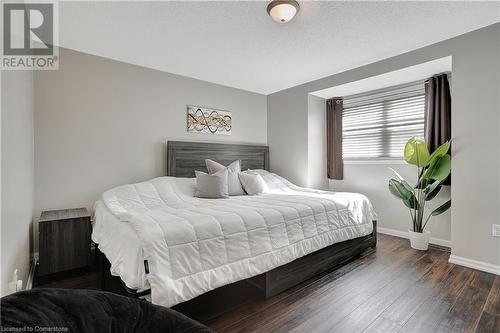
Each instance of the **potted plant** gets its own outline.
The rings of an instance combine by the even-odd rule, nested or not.
[[[413,225],[413,229],[409,231],[409,236],[412,248],[420,250],[427,250],[430,236],[430,232],[425,230],[430,217],[442,214],[451,207],[451,199],[446,202],[428,214],[424,221],[426,202],[430,201],[438,194],[442,187],[443,183],[450,174],[451,168],[451,157],[448,153],[451,143],[447,141],[430,154],[423,138],[412,137],[406,144],[404,150],[404,159],[408,163],[416,166],[416,172],[417,180],[415,185],[411,186],[401,175],[391,168],[398,179],[393,178],[389,180],[389,189],[392,194],[403,201],[404,205],[408,207]]]

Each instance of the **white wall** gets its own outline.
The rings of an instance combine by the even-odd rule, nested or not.
[[[105,190],[123,184],[142,181],[165,174],[165,139],[226,141],[253,143],[267,143],[267,100],[266,96],[145,68],[61,48],[59,71],[39,71],[35,73],[35,159],[36,173],[35,216],[42,210],[83,206],[90,208]],[[188,104],[198,105],[232,111],[233,127],[231,136],[186,133],[186,108]]]
[[[485,28],[375,63],[337,74],[278,92],[268,96],[268,140],[271,152],[270,159],[271,168],[281,173],[300,185],[307,185],[308,173],[308,162],[307,129],[307,113],[308,93],[377,75],[448,56],[453,57],[452,74],[452,136],[456,139],[452,148],[453,162],[453,172],[451,224],[452,255],[495,265],[500,265],[500,239],[491,237],[491,223],[500,223],[500,213],[498,206],[500,201],[499,186],[500,152],[497,146],[500,140],[499,127],[500,102],[498,96],[500,89],[499,78],[500,54],[500,23]],[[285,116],[294,125],[292,130],[282,125],[281,120]],[[379,219],[380,226],[390,226],[392,222]],[[386,191],[385,187],[379,191]],[[385,183],[386,179],[379,183]]]
[[[1,294],[4,295],[9,292],[8,285],[11,281],[12,272],[17,268],[19,269],[19,278],[26,282],[29,269],[30,241],[30,228],[32,219],[34,196],[34,166],[33,143],[33,76],[31,71],[1,71],[1,78],[1,217]]]

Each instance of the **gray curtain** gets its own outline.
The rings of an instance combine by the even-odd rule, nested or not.
[[[425,138],[429,151],[432,152],[444,142],[451,139],[451,102],[450,89],[447,74],[439,74],[428,79],[425,83],[425,123],[424,128]]]
[[[439,74],[428,79],[425,83],[425,110],[424,133],[426,143],[431,154],[435,149],[448,140],[451,140],[451,100],[450,89],[447,74]],[[451,185],[451,175],[442,183],[445,185]]]
[[[342,98],[333,98],[326,101],[327,137],[327,175],[329,179],[333,179],[342,180],[343,178],[342,140],[342,118],[343,102]]]

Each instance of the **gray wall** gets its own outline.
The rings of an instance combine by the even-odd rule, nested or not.
[[[412,227],[408,209],[388,191],[387,186],[389,179],[394,177],[393,172],[389,170],[389,167],[393,168],[406,179],[412,181],[409,183],[415,183],[416,178],[414,166],[409,165],[405,163],[393,163],[382,161],[382,163],[367,164],[365,163],[344,163],[344,180],[330,180],[330,190],[335,191],[346,191],[363,193],[369,198],[375,208],[378,215],[380,228],[386,228],[403,232],[407,232]],[[428,225],[428,230],[430,230],[433,238],[443,241],[450,241],[451,213],[449,210],[441,215],[432,218]],[[426,210],[431,211],[450,198],[450,187],[444,187],[434,200],[426,204]],[[440,242],[441,245],[446,245],[446,242]]]
[[[121,184],[143,181],[165,174],[165,139],[224,141],[267,144],[267,100],[266,96],[141,67],[65,49],[60,49],[60,69],[56,71],[37,71],[34,76],[35,88],[35,165],[36,172],[35,217],[41,210],[83,206],[90,208],[105,190]],[[232,136],[186,133],[186,108],[188,104],[204,106],[232,111],[233,121]]]
[[[326,100],[320,97],[308,95],[308,112],[307,116],[308,132],[308,175],[307,186],[309,187],[326,190],[329,189],[328,179],[326,177],[327,170],[326,166],[327,162],[326,157],[326,115],[325,111],[326,105]]]
[[[304,186],[308,185],[308,111],[308,99],[306,90],[298,88],[292,88],[284,91],[268,95],[268,106],[267,123],[268,143],[270,146],[270,166],[272,171],[294,182],[298,185]]]
[[[401,161],[354,161],[344,163],[344,180],[328,180],[326,176],[326,100],[309,94],[308,99],[308,187],[343,192],[357,192],[367,195],[376,209],[380,220],[379,229],[386,228],[406,233],[411,226],[408,209],[387,190],[387,181],[395,175],[389,170],[389,166],[412,182],[416,179],[414,167]],[[443,214],[433,218],[428,227],[432,234],[432,242],[436,242],[442,245],[448,245],[450,238],[451,213],[448,211]],[[450,187],[444,187],[435,199],[427,204],[429,211],[433,210],[450,198]]]
[[[499,202],[500,152],[498,146],[499,138],[499,91],[500,23],[491,26],[385,60],[327,77],[272,94],[268,98],[268,142],[270,146],[271,168],[300,185],[307,185],[308,175],[307,115],[308,93],[377,75],[451,55],[452,59],[452,96],[453,100],[452,119],[452,134],[455,140],[452,150],[453,160],[453,173],[451,225],[452,255],[500,266],[500,239],[491,237],[491,224],[500,222]],[[284,119],[291,119],[290,126],[282,126]],[[381,227],[386,222],[381,220]]]
[[[32,220],[34,196],[34,169],[33,136],[33,76],[31,71],[1,71],[1,93],[2,97],[1,108],[1,272],[1,294],[5,295],[8,291],[7,286],[11,279],[14,269],[19,268],[19,277],[25,285],[29,269],[30,239],[30,228]]]

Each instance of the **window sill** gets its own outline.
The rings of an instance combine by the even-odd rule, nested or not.
[[[405,160],[403,159],[381,159],[375,158],[373,159],[352,159],[344,160],[343,162],[348,165],[351,164],[390,164],[407,164]]]

